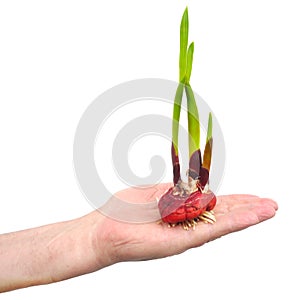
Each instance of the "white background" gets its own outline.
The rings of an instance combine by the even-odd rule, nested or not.
[[[243,231],[223,238],[175,257],[154,261],[118,264],[94,273],[51,285],[28,288],[1,295],[1,299],[48,299],[79,296],[88,299],[184,299],[188,298],[215,299],[276,299],[280,298],[299,299],[299,207],[299,152],[298,134],[299,126],[300,78],[299,1],[236,0],[192,1],[1,1],[0,12],[0,233],[9,232],[78,217],[93,210],[79,190],[73,171],[72,158],[73,139],[77,124],[86,107],[102,92],[119,83],[137,78],[154,77],[178,80],[179,22],[185,6],[189,6],[191,40],[195,41],[194,67],[191,82],[195,89],[211,106],[223,129],[227,152],[226,172],[219,194],[250,193],[273,198],[278,201],[280,209],[274,219]]]

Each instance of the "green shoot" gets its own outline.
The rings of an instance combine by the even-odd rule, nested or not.
[[[212,139],[212,115],[210,111],[209,115],[208,124],[207,130],[206,143],[211,139]]]
[[[193,153],[199,149],[200,147],[200,133],[199,116],[197,106],[192,88],[188,83],[185,87],[185,90],[187,98],[188,120],[189,145],[189,157],[191,157]]]
[[[185,79],[186,72],[187,56],[188,35],[189,26],[188,13],[188,8],[186,8],[182,17],[180,28],[180,46],[179,65],[179,71],[180,69],[179,76],[179,82],[184,83]]]
[[[192,42],[189,47],[187,53],[187,59],[186,74],[185,78],[186,84],[189,84],[192,68],[193,59],[194,47],[194,42]]]
[[[175,96],[174,104],[173,109],[173,114],[172,133],[172,139],[173,145],[175,149],[175,154],[178,155],[178,140],[179,128],[179,124],[181,108],[181,104],[183,95],[184,85],[180,83],[179,83]]]
[[[203,168],[207,169],[208,171],[210,170],[212,155],[212,146],[213,142],[212,133],[212,115],[210,112],[209,115],[207,131],[206,143],[203,158]]]
[[[179,65],[179,84],[176,91],[173,109],[172,138],[172,146],[173,180],[175,185],[180,178],[180,168],[178,154],[178,143],[179,125],[181,108],[183,93],[185,91],[187,99],[188,121],[188,130],[189,136],[188,138],[189,146],[190,169],[193,166],[195,177],[200,176],[201,161],[200,142],[200,126],[199,115],[194,94],[190,84],[190,79],[192,71],[194,48],[194,41],[188,46],[189,25],[188,8],[186,8],[181,19],[180,30],[180,42]],[[211,160],[212,146],[212,117],[210,113],[208,124],[208,128],[206,140],[206,145],[203,158],[205,167],[209,170]]]

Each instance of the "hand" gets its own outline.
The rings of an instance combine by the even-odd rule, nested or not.
[[[244,229],[273,217],[277,209],[277,204],[273,200],[250,195],[237,194],[235,195],[217,196],[217,204],[214,210],[217,221],[215,224],[198,223],[194,231],[192,229],[188,231],[184,230],[179,226],[170,229],[167,224],[163,223],[159,224],[156,222],[140,224],[125,223],[104,217],[98,225],[98,233],[102,236],[97,240],[101,242],[102,238],[110,242],[112,251],[114,257],[113,262],[136,260],[145,260],[165,257],[183,252],[187,249],[200,246],[208,242],[227,234]],[[119,192],[116,195],[129,202],[146,202],[153,201],[153,195],[161,196],[170,186],[169,184],[162,184],[149,189],[146,194],[143,190],[129,188]],[[101,244],[98,249],[101,249]]]
[[[197,247],[224,235],[236,231],[241,230],[273,217],[277,209],[277,204],[270,199],[249,195],[230,195],[217,197],[217,204],[214,210],[217,222],[213,224],[198,223],[195,230],[186,231],[179,226],[170,229],[167,224],[155,222],[138,224],[121,222],[105,216],[97,210],[80,218],[72,220],[6,234],[0,235],[0,292],[16,289],[33,285],[44,284],[63,280],[95,271],[121,261],[144,260],[160,258],[180,253],[192,247]],[[155,216],[159,218],[157,206],[153,201],[155,197],[159,197],[169,188],[171,184],[161,184],[152,188],[142,189],[126,189],[115,194],[120,198],[129,202],[138,203],[152,202],[151,207]]]

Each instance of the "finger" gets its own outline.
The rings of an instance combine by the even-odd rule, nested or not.
[[[212,227],[210,234],[210,240],[213,240],[224,235],[234,232],[242,230],[274,217],[276,211],[276,207],[274,207],[274,201],[266,201],[258,198],[255,203],[245,204],[241,206],[228,211],[226,214],[222,214],[216,215],[217,221]]]
[[[272,199],[268,198],[260,198],[260,200],[264,205],[268,205],[272,206],[275,210],[276,212],[278,209],[278,203]]]
[[[257,195],[249,194],[230,194],[226,195],[219,195],[218,198],[225,198],[240,199],[244,199],[255,198],[259,197]]]
[[[253,212],[257,217],[260,223],[261,222],[271,218],[275,216],[277,208],[278,208],[277,203],[270,199],[259,199],[259,201],[256,205],[252,206],[249,210]]]
[[[267,198],[261,198],[257,196],[244,194],[235,194],[231,195],[227,195],[219,196],[217,198],[217,204],[215,210],[215,212],[223,213],[223,214],[229,211],[245,205],[269,205],[273,207],[276,211],[278,209],[278,205],[277,204],[274,200]]]
[[[238,205],[243,204],[246,202],[253,201],[259,198],[258,196],[249,194],[232,194],[228,195],[223,195],[217,196],[217,203],[221,205],[221,204],[225,202],[228,204],[234,204]]]
[[[230,233],[242,230],[271,218],[276,214],[277,204],[273,200],[269,199],[250,196],[251,197],[239,197],[239,199],[243,199],[239,205],[235,205],[232,201],[232,196],[224,198],[223,208],[226,207],[223,211],[219,209],[214,210],[217,221],[214,225],[209,224],[199,223],[196,227],[195,234],[190,236],[186,240],[186,247],[196,247]]]

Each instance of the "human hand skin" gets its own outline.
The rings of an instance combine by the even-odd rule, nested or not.
[[[273,200],[250,195],[235,195],[217,196],[217,204],[214,210],[217,222],[213,224],[198,223],[195,230],[185,231],[179,226],[170,229],[167,224],[154,222],[137,224],[118,221],[105,216],[96,210],[82,217],[69,221],[47,225],[17,232],[0,235],[0,292],[36,285],[51,283],[96,271],[119,262],[128,261],[146,260],[165,257],[181,253],[188,249],[199,246],[227,234],[244,229],[273,217],[278,207]],[[163,184],[152,187],[156,191],[146,193],[141,189],[127,189],[117,193],[118,197],[128,201],[139,203],[153,201],[152,194],[161,194],[168,188],[169,184]]]
[[[216,224],[206,224],[200,221],[195,229],[187,231],[182,229],[181,226],[170,228],[165,223],[159,224],[156,222],[140,224],[125,223],[119,222],[109,218],[102,219],[102,223],[99,227],[99,238],[100,244],[104,233],[104,240],[108,241],[112,246],[115,262],[135,260],[146,260],[165,257],[181,253],[191,248],[200,246],[208,242],[230,233],[244,229],[250,226],[255,225],[274,216],[278,207],[276,202],[267,198],[261,198],[257,196],[244,194],[232,194],[234,195],[217,196],[217,204],[214,210],[214,214],[217,220]],[[125,199],[130,202],[145,202],[149,201],[149,195],[153,194],[150,189],[146,198],[143,190],[128,189],[117,193],[120,198]],[[162,184],[152,189],[158,189],[153,193],[157,195],[161,195],[171,186],[168,184]]]

